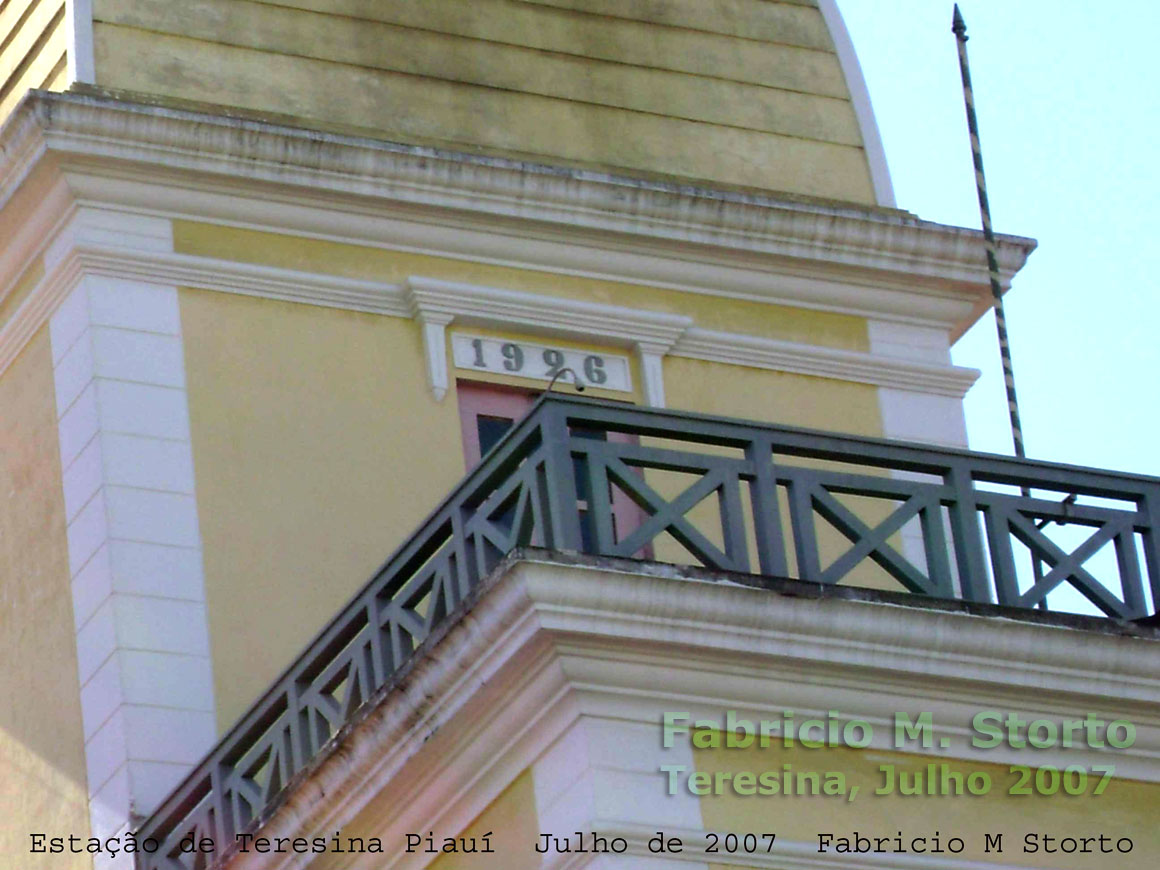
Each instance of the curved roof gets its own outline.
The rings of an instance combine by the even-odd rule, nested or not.
[[[381,138],[634,174],[760,189],[867,204],[893,205],[861,76],[833,0],[295,0],[182,0],[107,0],[95,5],[94,50],[97,86],[271,113],[303,126],[365,132]]]

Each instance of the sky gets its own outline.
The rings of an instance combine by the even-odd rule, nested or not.
[[[1087,0],[965,0],[959,4],[968,26],[970,60],[995,231],[1037,238],[1040,246],[1016,278],[1005,302],[1027,453],[1034,458],[1159,476],[1160,280],[1160,77],[1155,60],[1160,23],[1160,3],[1149,0],[1098,3]],[[934,222],[978,228],[980,223],[949,0],[838,0],[861,64],[881,132],[899,207]],[[985,372],[965,400],[971,448],[1010,455],[1012,448],[993,317],[989,314],[955,346],[953,361]]]

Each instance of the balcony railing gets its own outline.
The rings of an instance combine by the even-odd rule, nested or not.
[[[546,397],[489,453],[139,830],[137,839],[153,838],[161,847],[140,862],[148,870],[195,870],[207,856],[180,852],[182,839],[210,837],[223,849],[270,814],[293,778],[305,770],[507,553],[520,546],[691,562],[719,571],[755,573],[822,584],[890,581],[913,593],[1028,608],[1044,606],[1048,595],[1069,587],[1105,615],[1126,620],[1147,616],[1160,595],[1160,479],[688,414],[649,410],[555,395]],[[613,503],[627,498],[636,505],[627,523]],[[1082,533],[1066,544],[1058,529]],[[1018,488],[1039,492],[1041,497],[1021,497]]]

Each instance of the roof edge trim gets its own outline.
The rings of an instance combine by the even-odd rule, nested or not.
[[[876,199],[879,206],[897,208],[896,200],[885,152],[866,82],[852,41],[836,0],[819,0],[819,6],[835,44],[837,55],[848,87],[862,137]]]

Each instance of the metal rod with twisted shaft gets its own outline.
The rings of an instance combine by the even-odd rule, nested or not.
[[[982,152],[967,50],[967,28],[957,2],[954,7],[952,30],[956,36],[967,119],[971,142],[981,220],[984,234],[997,333],[1015,455],[1020,458],[1026,457],[1003,299],[996,241],[992,225]],[[1038,558],[1032,557],[1033,580],[1037,584],[1043,577],[1042,564]],[[1030,488],[1022,487],[1021,494],[1025,497],[1031,497]],[[1040,609],[1048,609],[1045,598],[1040,605]]]
[[[966,25],[958,5],[954,4],[953,29],[957,41],[967,118],[970,134],[980,210],[985,242],[997,331],[1015,454],[1021,458],[1026,457],[1003,300],[996,242],[992,226],[979,131],[966,44],[968,40]]]

